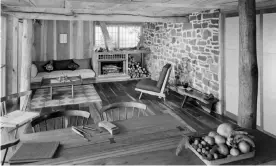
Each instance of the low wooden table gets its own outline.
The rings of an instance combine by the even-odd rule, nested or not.
[[[211,112],[214,108],[215,105],[219,100],[216,98],[215,97],[211,99],[205,99],[205,94],[197,90],[192,88],[192,89],[193,90],[189,91],[183,88],[183,86],[176,86],[175,89],[176,92],[182,95],[184,95],[184,98],[181,105],[182,108],[189,97],[193,98],[201,102],[200,104],[206,108],[208,112]]]
[[[64,82],[60,82],[56,79],[58,78],[42,78],[41,84],[41,88],[48,88],[48,87],[50,88],[50,92],[51,100],[53,99],[53,94],[52,96],[53,91],[53,87],[70,86],[71,86],[72,98],[74,98],[74,85],[81,85],[82,83],[82,79],[80,75],[79,76],[67,77],[68,81]]]

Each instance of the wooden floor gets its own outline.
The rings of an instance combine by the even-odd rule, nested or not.
[[[229,118],[225,118],[219,115],[215,114],[211,115],[205,111],[192,105],[196,104],[191,100],[183,107],[185,108],[180,108],[181,103],[184,97],[170,90],[165,102],[161,99],[158,98],[158,97],[146,94],[143,94],[141,100],[139,100],[139,92],[135,91],[135,86],[139,80],[134,80],[132,81],[113,82],[99,83],[94,83],[95,88],[100,96],[102,100],[103,105],[106,105],[110,103],[128,101],[137,101],[141,102],[145,104],[156,114],[168,113],[172,113],[176,115],[182,119],[197,131],[202,131],[216,128],[220,123],[227,122],[235,124],[237,123]]]
[[[221,123],[225,122],[229,122],[235,124],[235,121],[221,116],[216,114],[210,114],[198,107],[195,107],[196,103],[192,100],[190,100],[185,104],[183,108],[179,108],[184,97],[173,91],[169,91],[167,95],[165,103],[163,99],[159,99],[158,97],[146,94],[143,94],[141,100],[138,99],[140,93],[134,90],[136,85],[139,80],[132,80],[130,81],[108,82],[97,83],[93,83],[93,84],[101,99],[103,103],[89,103],[75,104],[63,106],[47,107],[40,109],[35,110],[38,111],[42,114],[57,110],[65,110],[72,109],[83,110],[87,111],[91,113],[92,117],[88,123],[92,124],[99,121],[99,116],[96,115],[95,109],[99,110],[102,106],[107,105],[111,103],[119,102],[136,101],[141,102],[147,105],[148,109],[151,113],[156,115],[166,113],[170,114],[176,118],[185,122],[197,131],[203,131],[213,129],[217,127]]]
[[[184,108],[180,108],[181,103],[184,97],[180,95],[173,91],[169,91],[166,98],[165,102],[157,97],[145,94],[144,93],[140,101],[139,98],[139,93],[134,90],[138,80],[133,80],[131,81],[113,82],[97,83],[93,83],[95,88],[102,100],[102,104],[96,103],[87,103],[75,105],[60,106],[55,108],[43,108],[41,113],[46,113],[55,109],[77,109],[89,111],[92,115],[93,119],[90,123],[95,123],[94,119],[96,115],[92,110],[99,109],[103,105],[105,105],[116,102],[136,101],[141,102],[146,104],[150,110],[155,114],[170,114],[177,118],[186,122],[190,126],[199,132],[203,132],[207,130],[214,129],[221,123],[226,122],[236,124],[236,122],[226,117],[222,117],[221,115],[214,114],[210,114],[196,106],[195,102],[193,100],[189,100],[184,106]],[[264,140],[269,143],[265,149],[269,149],[270,145],[274,146],[276,143],[276,139],[273,138],[265,134],[260,132],[260,133],[257,139],[260,143]],[[270,158],[263,161],[271,163],[269,164],[275,164],[274,156],[267,157],[267,153],[264,153],[263,157]],[[271,153],[275,154],[275,150]],[[138,157],[141,155],[133,157]],[[125,161],[125,158],[122,159]]]

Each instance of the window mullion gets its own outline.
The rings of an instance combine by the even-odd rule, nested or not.
[[[117,48],[120,48],[120,26],[117,26],[118,34],[117,40],[118,46]]]

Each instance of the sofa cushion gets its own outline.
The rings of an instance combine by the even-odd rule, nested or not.
[[[68,69],[73,70],[75,70],[79,68],[79,65],[77,64],[72,60],[68,65]]]
[[[53,62],[51,59],[50,61],[43,66],[43,67],[46,72],[50,72],[54,70],[53,63]]]
[[[79,65],[79,68],[77,69],[92,69],[91,62],[91,58],[86,58],[88,59],[74,59],[73,61]]]
[[[144,90],[152,91],[156,92],[160,92],[161,89],[156,86],[157,82],[157,81],[152,80],[148,79],[144,79],[140,81],[136,84],[136,88],[138,88]]]
[[[44,65],[48,63],[48,61],[34,61],[33,64],[35,64],[37,68],[38,72],[45,72],[44,68],[43,67]]]
[[[38,70],[35,64],[32,64],[31,67],[31,78],[33,78],[37,75],[38,71]]]
[[[162,70],[160,74],[159,79],[156,86],[160,89],[161,89],[163,84],[168,70],[171,66],[171,64],[167,63],[162,69]]]
[[[54,70],[72,70],[68,68],[68,65],[73,61],[70,59],[68,60],[54,60],[53,62]]]
[[[91,69],[82,69],[80,70],[73,70],[75,71],[67,70],[63,70],[48,72],[39,72],[36,77],[32,78],[31,81],[32,83],[37,82],[41,82],[42,78],[54,78],[59,77],[65,75],[67,75],[69,77],[73,76],[77,76],[82,75],[80,76],[84,79],[88,78],[92,78],[95,77],[95,72]]]

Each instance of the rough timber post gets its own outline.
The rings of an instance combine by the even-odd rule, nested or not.
[[[256,19],[255,0],[239,0],[239,95],[238,118],[238,125],[245,128],[256,128],[257,101],[258,89],[258,68],[257,64],[256,41]]]
[[[33,29],[32,20],[25,20],[27,19],[23,20],[23,27],[22,46],[22,57],[19,58],[22,58],[21,71],[20,75],[21,77],[20,82],[21,80],[20,88],[20,92],[26,91],[30,90],[31,74],[32,55],[31,53],[32,47],[32,43]],[[24,100],[24,97],[22,97],[21,100]],[[21,104],[20,108],[22,106]],[[21,101],[20,103],[22,103]]]

